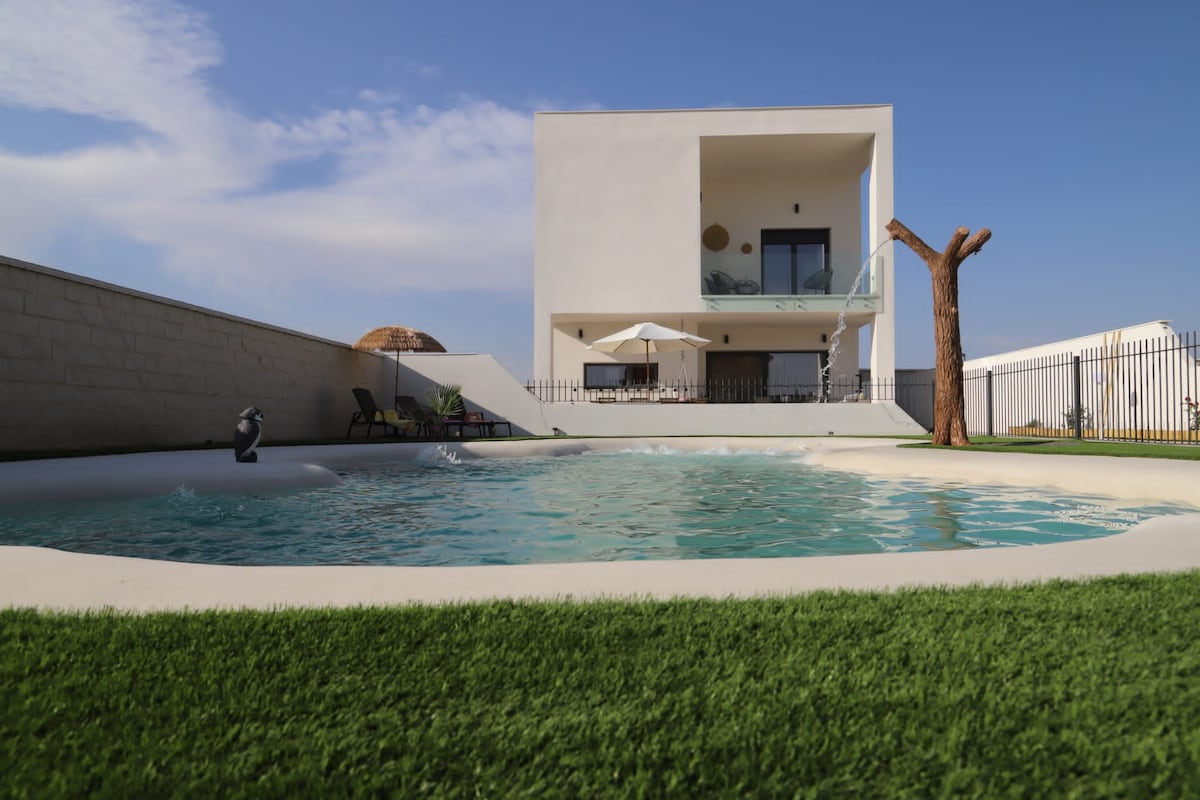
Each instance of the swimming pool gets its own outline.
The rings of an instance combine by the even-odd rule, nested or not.
[[[0,509],[0,545],[35,545],[79,552],[214,564],[257,565],[486,565],[638,560],[787,557],[1003,547],[1091,538],[1122,531],[1147,518],[1189,510],[1172,504],[1149,505],[1008,486],[967,486],[944,482],[882,478],[820,469],[793,452],[735,451],[722,447],[687,452],[660,445],[641,445],[621,451],[571,455],[451,460],[435,458],[334,467],[344,480],[340,486],[246,494],[209,493],[181,487],[158,497],[13,506]]]

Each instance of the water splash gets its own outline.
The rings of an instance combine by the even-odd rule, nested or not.
[[[792,455],[794,451],[771,447],[741,447],[719,446],[691,449],[680,449],[661,444],[639,444],[633,446],[612,451],[616,453],[632,455],[729,457],[753,456],[762,457]],[[601,455],[604,451],[592,451]]]
[[[681,455],[683,451],[660,444],[650,444],[640,443],[618,451],[627,454],[652,455],[668,456],[677,455]]]
[[[428,447],[423,449],[418,455],[415,460],[418,464],[433,466],[444,466],[448,465],[452,466],[461,464],[461,460],[457,452],[450,450],[444,443],[435,447]]]
[[[201,503],[201,499],[195,490],[183,484],[167,494],[165,498],[168,507],[173,509],[186,510],[196,507]]]
[[[846,321],[846,314],[852,300],[857,293],[864,277],[870,265],[878,252],[886,245],[892,241],[889,237],[876,246],[864,260],[846,296],[844,304],[839,312],[835,329],[830,338],[830,345],[825,366],[820,371],[820,386],[823,387],[820,402],[829,402],[828,392],[823,388],[827,386],[830,373],[837,360],[839,339],[847,326]]]

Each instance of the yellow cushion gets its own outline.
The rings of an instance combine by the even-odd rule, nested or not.
[[[379,412],[383,419],[377,418],[376,422],[383,422],[400,430],[407,432],[415,430],[416,424],[413,420],[400,416],[398,411],[391,409],[386,409]]]

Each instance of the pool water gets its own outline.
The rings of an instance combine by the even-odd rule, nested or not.
[[[42,546],[77,552],[232,565],[465,565],[702,558],[807,556],[1030,545],[1114,534],[1150,517],[1189,510],[1171,505],[1145,506],[1015,487],[950,485],[916,480],[895,480],[824,470],[805,463],[793,453],[676,452],[665,447],[632,451],[549,457],[474,459],[456,463],[440,458],[336,470],[344,478],[341,486],[249,495],[197,493],[182,486],[165,497],[62,503],[0,508],[0,544]]]

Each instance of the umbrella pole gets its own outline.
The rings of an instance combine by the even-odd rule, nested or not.
[[[646,370],[645,374],[646,380],[646,384],[647,400],[649,400],[651,383],[650,382],[650,370],[649,347],[649,339],[645,340],[646,356]]]
[[[399,350],[397,350],[396,355],[395,371],[394,388],[393,405],[395,406],[396,402],[395,397],[398,396],[398,375],[399,367],[398,358]]]

